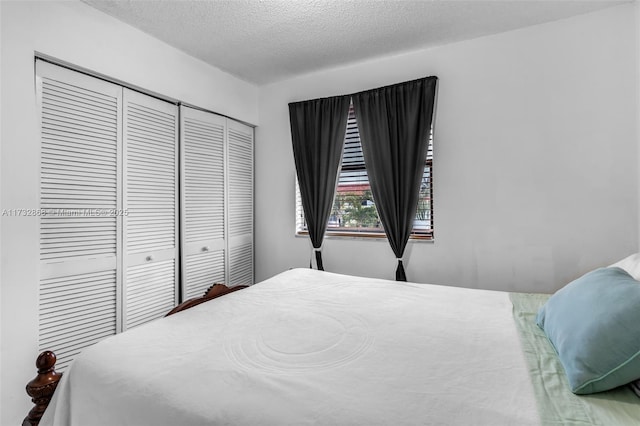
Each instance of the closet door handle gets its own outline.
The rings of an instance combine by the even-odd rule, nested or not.
[[[208,252],[210,250],[209,246],[204,246],[203,248],[202,246],[202,251],[204,252]]]
[[[146,257],[146,261],[149,262],[153,260],[154,259],[152,255],[150,255]]]

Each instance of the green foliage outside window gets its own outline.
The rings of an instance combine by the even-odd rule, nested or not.
[[[335,198],[329,226],[344,228],[380,228],[381,226],[377,211],[374,205],[370,189],[360,192],[337,192]]]
[[[420,189],[417,208],[416,213],[416,220],[429,220],[431,216],[431,206],[430,187],[426,179],[424,178]]]

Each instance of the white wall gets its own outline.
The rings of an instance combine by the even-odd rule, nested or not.
[[[260,125],[256,134],[256,226],[257,280],[263,279],[291,267],[306,267],[309,263],[309,240],[294,237],[294,169],[287,106],[288,102],[349,93],[431,75],[439,76],[434,153],[435,243],[410,243],[405,264],[410,281],[516,291],[550,292],[592,268],[609,263],[638,250],[638,87],[635,3],[582,16],[510,32],[312,74],[260,88]],[[385,241],[330,239],[325,241],[323,256],[327,271],[394,279],[395,257]]]
[[[258,89],[168,46],[77,1],[12,2],[2,0],[0,4],[1,28],[1,138],[0,209],[38,208],[38,161],[39,141],[36,110],[34,75],[34,53],[39,52],[151,91],[251,123],[258,124]],[[25,383],[35,375],[34,359],[37,355],[38,251],[38,223],[35,217],[1,217],[0,236],[2,257],[0,281],[1,323],[0,405],[2,409],[0,425],[19,425],[31,406],[24,389]]]
[[[640,111],[640,2],[636,1],[634,2],[635,8],[635,18],[636,24],[635,28],[636,48],[636,64],[637,78],[638,84],[636,94],[636,106]],[[638,150],[638,157],[639,171],[640,169],[640,119],[638,119],[636,125],[637,123],[637,140],[639,149]],[[640,213],[640,194],[639,192],[638,201],[639,211]],[[637,188],[640,192],[640,183]],[[640,178],[640,170],[639,174],[638,178]],[[640,223],[640,216],[639,221]]]
[[[2,328],[0,324],[0,383],[4,382],[4,376],[2,367],[3,359],[2,352],[3,354],[4,346],[2,336]],[[3,418],[3,411],[2,407],[4,402],[2,386],[0,384],[0,422]],[[2,118],[3,104],[0,100],[0,142],[1,138]],[[3,59],[0,53],[0,81],[2,81]],[[0,322],[2,319],[1,311],[2,309],[2,292],[0,289]],[[3,21],[3,9],[0,5],[0,26]],[[0,261],[0,288],[1,290],[2,263],[4,262]],[[3,45],[2,40],[3,34],[0,30],[0,48]],[[2,84],[0,84],[0,99],[3,99]],[[1,198],[2,177],[0,172],[0,200]],[[2,162],[2,155],[1,142],[0,145],[0,165]],[[2,259],[2,245],[0,242],[0,259]],[[0,214],[0,230],[2,226],[2,220]]]

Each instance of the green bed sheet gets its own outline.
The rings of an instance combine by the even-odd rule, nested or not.
[[[577,425],[620,426],[632,425],[640,426],[640,398],[627,386],[596,394],[578,396],[571,392],[561,363],[553,347],[542,330],[534,322],[538,310],[548,299],[550,295],[519,293],[511,293],[510,298],[513,305],[513,314],[534,389],[542,425],[565,425],[570,426]]]

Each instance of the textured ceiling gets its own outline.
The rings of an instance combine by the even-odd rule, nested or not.
[[[434,0],[154,0],[82,0],[83,2],[135,27],[185,52],[244,80],[259,85],[286,79],[297,75],[381,56],[449,43],[556,20],[628,2],[624,0],[494,0],[488,1]]]

